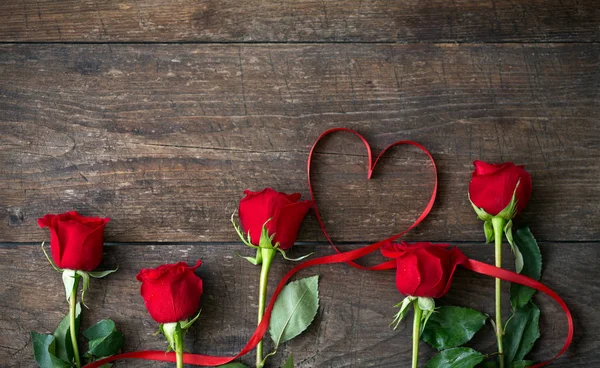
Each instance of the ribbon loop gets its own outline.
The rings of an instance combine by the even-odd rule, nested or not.
[[[432,154],[423,146],[416,142],[408,140],[403,140],[397,141],[385,147],[373,161],[373,157],[371,148],[367,140],[359,132],[346,128],[338,127],[327,130],[320,135],[313,144],[308,155],[307,166],[307,174],[309,191],[312,199],[315,203],[314,208],[315,214],[320,227],[327,240],[338,254],[341,252],[335,244],[327,231],[318,208],[311,180],[311,171],[312,161],[316,147],[321,140],[330,134],[337,132],[347,132],[352,134],[359,138],[366,148],[367,154],[367,180],[371,179],[374,169],[381,158],[387,151],[393,147],[401,145],[409,145],[417,148],[427,155],[433,167],[435,178],[434,188],[427,204],[421,214],[407,229],[385,239],[381,242],[392,241],[399,238],[414,228],[419,224],[427,217],[434,205],[437,193],[438,185],[438,181],[437,168]],[[356,268],[375,271],[389,269],[387,262],[371,267],[366,267],[350,260],[348,264]]]

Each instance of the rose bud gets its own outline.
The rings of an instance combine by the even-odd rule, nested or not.
[[[391,324],[395,324],[395,330],[407,312],[408,308],[412,305],[414,309],[413,334],[413,354],[412,367],[417,367],[418,359],[419,337],[427,322],[435,310],[435,298],[439,298],[445,295],[451,286],[453,275],[457,266],[469,260],[458,248],[447,249],[447,245],[435,244],[422,242],[413,244],[387,242],[380,250],[385,257],[396,259],[396,286],[399,292],[407,296],[401,302],[396,305],[399,309]]]
[[[292,247],[296,239],[301,224],[306,214],[313,205],[313,201],[307,200],[298,201],[302,195],[298,193],[290,194],[278,192],[270,188],[266,188],[259,192],[245,191],[246,196],[239,202],[239,214],[241,225],[245,233],[249,233],[252,244],[258,246],[260,243],[263,226],[265,226],[268,234],[275,237],[271,241],[280,249],[284,251]]]
[[[502,250],[503,234],[505,234],[515,258],[515,269],[519,274],[524,266],[524,259],[512,235],[513,218],[519,215],[526,205],[530,198],[532,189],[532,181],[529,173],[525,171],[524,166],[518,166],[510,162],[499,164],[491,164],[478,160],[473,162],[475,166],[469,186],[469,197],[471,204],[477,215],[484,223],[484,232],[487,244],[494,241],[495,245],[495,267],[502,267]],[[496,333],[498,341],[498,350],[501,357],[503,353],[502,338],[503,333],[502,329],[503,321],[501,310],[501,280],[496,278]]]
[[[147,309],[152,318],[160,324],[158,328],[168,341],[170,349],[174,350],[176,354],[176,368],[183,368],[184,337],[187,331],[199,316],[200,299],[203,292],[203,284],[201,278],[195,274],[195,270],[203,264],[199,259],[196,264],[190,267],[184,262],[173,264],[165,264],[153,269],[142,269],[135,278],[142,283],[140,291]],[[195,313],[197,315],[188,321]]]
[[[80,367],[81,363],[76,336],[77,336],[77,328],[75,322],[78,308],[77,295],[80,280],[83,280],[82,287],[81,301],[85,305],[84,296],[90,285],[90,277],[97,278],[102,278],[116,271],[112,270],[97,272],[92,272],[102,261],[104,240],[103,235],[104,229],[110,218],[86,217],[80,215],[74,211],[57,215],[48,214],[38,220],[38,224],[41,228],[49,227],[51,235],[51,260],[42,244],[42,249],[48,260],[57,271],[62,272],[62,278],[69,307],[70,332],[72,349],[75,366]]]
[[[449,290],[456,267],[466,261],[467,257],[457,248],[447,249],[447,245],[435,244],[423,242],[412,244],[390,242],[382,247],[381,252],[386,257],[395,259],[397,263],[396,284],[398,291],[405,295],[420,297],[439,298],[445,295]]]
[[[266,188],[259,192],[245,191],[246,196],[239,201],[239,216],[242,230],[231,217],[234,228],[245,245],[256,249],[256,257],[242,257],[255,265],[261,264],[261,270],[259,286],[258,323],[260,324],[265,308],[268,278],[271,264],[278,250],[285,259],[296,261],[307,258],[310,254],[294,259],[287,258],[286,251],[292,247],[296,240],[300,226],[309,209],[314,205],[314,201],[306,200],[300,201],[301,193],[289,194],[278,192],[270,188]],[[256,346],[256,367],[263,367],[264,363],[262,354],[263,350],[262,341]]]
[[[103,252],[103,234],[104,228],[110,220],[109,218],[88,217],[82,216],[74,211],[57,215],[48,214],[43,217],[38,219],[38,225],[42,228],[47,227],[50,229],[51,237],[50,245],[52,258],[54,262],[59,268],[66,269],[88,271],[92,271],[101,263]]]
[[[193,272],[203,263],[199,259],[194,266],[188,266],[185,262],[181,262],[174,264],[165,264],[153,269],[142,269],[137,276],[136,279],[142,283],[141,288],[141,295],[144,299],[145,305],[149,313],[155,321],[162,324],[183,321],[192,316],[198,311],[200,304],[200,300],[203,290],[202,280]]]
[[[532,187],[531,175],[526,171],[522,165],[518,166],[510,162],[499,164],[491,164],[478,160],[474,162],[475,169],[472,173],[472,177],[469,187],[469,194],[471,202],[479,209],[492,216],[502,215],[507,221],[511,219],[522,211],[526,205],[531,195]],[[510,208],[512,203],[513,208]],[[501,213],[506,210],[504,214]]]

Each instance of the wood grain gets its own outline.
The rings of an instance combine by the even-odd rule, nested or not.
[[[0,3],[0,42],[163,42],[170,41],[227,42],[479,42],[541,42],[558,41],[597,42],[600,38],[600,12],[595,0],[529,0],[525,1],[499,0],[422,1],[414,0],[395,1],[377,0],[360,1],[300,0],[288,2],[277,1],[193,0],[49,0],[25,1],[5,0]]]
[[[600,126],[595,123],[600,112],[600,49],[599,45],[559,44],[529,45],[211,45],[0,45],[0,242],[41,242],[48,235],[37,227],[36,219],[45,214],[75,209],[87,215],[101,215],[113,218],[107,229],[108,242],[236,241],[229,220],[245,188],[258,190],[268,185],[282,191],[308,193],[305,170],[308,148],[324,129],[343,125],[363,132],[376,151],[397,139],[411,139],[422,143],[434,154],[440,170],[440,194],[431,217],[408,238],[447,241],[481,241],[484,233],[467,200],[467,188],[473,159],[524,164],[533,176],[534,194],[523,216],[541,240],[594,241],[600,239],[597,200],[600,196]],[[410,148],[397,148],[378,166],[374,180],[365,181],[366,155],[359,141],[341,133],[319,145],[314,168],[316,193],[329,230],[337,242],[361,242],[378,240],[407,227],[420,212],[432,190],[433,171],[424,155]],[[311,214],[301,232],[301,241],[325,240]]]
[[[178,244],[174,245],[126,245],[106,247],[102,269],[120,265],[119,272],[105,279],[94,280],[86,299],[90,309],[84,311],[83,328],[102,318],[113,318],[126,337],[125,351],[144,349],[162,349],[166,347],[162,337],[154,336],[157,327],[144,309],[135,275],[142,267],[153,267],[166,262],[203,260],[204,264],[198,271],[205,284],[201,318],[188,334],[186,344],[190,351],[231,356],[241,349],[254,329],[259,269],[236,256],[235,252],[252,253],[241,244],[212,244],[192,245]],[[395,289],[393,272],[362,272],[345,265],[328,265],[302,271],[301,276],[320,275],[320,307],[316,322],[300,337],[285,345],[271,362],[270,367],[279,367],[290,352],[294,353],[298,367],[408,367],[410,359],[410,322],[402,323],[396,332],[387,327],[395,312],[393,305],[402,298]],[[67,310],[60,275],[51,269],[38,246],[2,246],[0,250],[0,275],[4,281],[0,286],[0,358],[3,367],[33,366],[29,331],[49,332],[53,330]],[[600,343],[595,332],[600,328],[600,318],[589,310],[599,301],[600,285],[597,266],[592,262],[581,262],[586,259],[597,259],[600,248],[595,244],[543,244],[542,249],[544,261],[543,281],[565,299],[575,316],[576,330],[574,344],[565,357],[555,363],[551,367],[591,367],[600,363],[597,352]],[[450,293],[439,302],[472,307],[491,314],[494,309],[494,281],[490,278],[459,270]],[[534,359],[547,359],[557,353],[565,339],[566,321],[559,307],[547,297],[537,295],[536,300],[542,311],[542,337],[536,345],[532,355]],[[462,244],[461,249],[475,259],[493,263],[493,248],[488,246]],[[493,329],[489,325],[477,334],[475,348],[488,353],[494,352]],[[315,251],[317,256],[330,254],[332,250],[324,246],[300,245],[293,250],[297,255]],[[277,258],[272,273],[272,280],[278,280],[292,265]],[[117,365],[128,367],[171,366],[129,361]],[[421,352],[423,363],[436,353],[422,342]],[[253,361],[251,354],[242,359],[249,364]]]

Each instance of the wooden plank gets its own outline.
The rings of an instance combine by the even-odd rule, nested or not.
[[[510,0],[465,0],[449,2],[442,0],[420,1],[416,0],[394,1],[379,0],[361,1],[347,0],[337,1],[299,0],[287,3],[252,0],[241,2],[233,0],[148,0],[144,1],[126,0],[39,0],[35,2],[6,0],[0,3],[0,41],[9,42],[31,41],[36,42],[154,42],[177,41],[222,42],[433,42],[572,41],[594,42],[600,40],[600,14],[595,0],[533,0],[517,2]]]
[[[107,229],[107,240],[118,242],[199,241],[236,241],[229,219],[245,189],[258,190],[268,185],[283,191],[308,193],[305,169],[308,149],[318,135],[327,128],[345,126],[361,131],[377,150],[398,139],[413,139],[425,145],[434,154],[440,169],[440,196],[431,217],[408,238],[449,241],[480,241],[484,233],[467,200],[467,188],[473,159],[524,163],[533,175],[534,195],[523,216],[541,240],[600,240],[600,229],[597,225],[600,163],[599,89],[599,45],[558,44],[530,45],[279,45],[272,46],[123,45],[0,46],[0,124],[2,135],[0,162],[0,242],[37,242],[48,237],[35,221],[45,213],[76,209],[85,214],[113,217]],[[315,188],[327,225],[336,241],[375,241],[407,227],[425,205],[432,187],[432,170],[423,154],[408,148],[395,149],[382,163],[373,180],[365,181],[366,154],[356,139],[342,134],[321,144],[315,163]],[[302,230],[300,240],[321,242],[324,238],[311,214]]]
[[[200,257],[205,263],[197,272],[204,279],[205,291],[202,301],[202,316],[186,337],[189,351],[213,354],[232,355],[241,349],[254,329],[259,269],[236,256],[234,252],[252,253],[241,244],[178,245],[144,245],[106,246],[103,268],[121,266],[117,273],[101,280],[94,280],[86,298],[91,309],[84,311],[83,328],[102,318],[113,318],[126,337],[125,351],[166,348],[163,338],[154,335],[157,327],[144,309],[135,275],[142,267],[153,267],[165,262],[194,261]],[[395,312],[393,305],[402,298],[395,288],[393,271],[379,272],[363,272],[344,265],[328,265],[302,271],[302,276],[320,274],[320,307],[316,322],[300,337],[287,344],[273,360],[271,366],[278,368],[292,351],[299,367],[402,367],[409,365],[411,323],[402,323],[396,332],[387,327]],[[52,270],[38,246],[5,246],[0,249],[0,275],[4,281],[0,286],[0,359],[5,367],[33,366],[29,331],[51,332],[67,310],[60,275]],[[589,308],[596,304],[600,286],[600,275],[595,263],[580,260],[598,258],[598,244],[544,244],[542,248],[544,263],[543,281],[565,299],[575,316],[576,326],[574,345],[553,367],[591,367],[600,364],[600,343],[594,331],[600,330],[600,317]],[[472,307],[493,315],[494,307],[494,281],[490,278],[459,270],[449,294],[439,302]],[[547,359],[559,351],[566,335],[566,322],[559,307],[547,297],[537,295],[536,300],[542,311],[541,328],[542,337],[534,347],[534,359]],[[489,325],[476,335],[475,347],[487,353],[494,352],[493,329]],[[459,245],[470,257],[493,263],[492,246]],[[315,251],[319,257],[333,251],[323,246],[301,245],[294,250],[297,255]],[[272,273],[272,280],[278,280],[292,265],[277,258]],[[435,351],[422,343],[421,350],[423,362],[433,356]],[[128,360],[126,367],[162,366]],[[243,360],[250,364],[253,356],[249,355]]]

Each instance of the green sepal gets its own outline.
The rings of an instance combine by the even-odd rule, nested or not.
[[[251,236],[249,230],[246,237],[244,236],[241,228],[235,221],[234,217],[236,212],[234,212],[231,217],[231,222],[237,234],[243,243],[247,246],[254,248],[258,247],[254,245],[253,245],[251,241]]]
[[[202,311],[201,308],[196,315],[192,320],[188,321],[181,321],[181,328],[184,332],[191,327],[194,322],[198,319]]]
[[[245,259],[249,262],[254,265],[260,265],[262,262],[262,255],[261,250],[259,247],[255,247],[256,249],[256,256],[254,257],[247,256],[243,256],[238,252],[235,253],[240,257]]]
[[[470,193],[469,196],[469,201],[471,204],[477,215],[480,220],[485,221],[485,222],[490,221],[493,216],[489,214],[482,208],[477,207],[471,200],[470,197]]]
[[[263,225],[261,235],[259,242],[259,247],[262,248],[272,249],[276,247],[272,244],[273,238],[274,240],[275,233],[269,235],[268,231],[266,227],[267,223],[271,221],[273,219],[269,218]]]
[[[90,277],[98,279],[103,278],[110,274],[115,273],[117,270],[118,272],[119,267],[117,266],[118,267],[113,270],[100,271],[88,272],[88,273]]]
[[[51,258],[46,251],[44,247],[45,242],[42,242],[41,247],[44,254],[48,261],[54,269],[58,272],[63,272],[63,269],[59,268],[54,262]]]
[[[399,308],[399,310],[394,317],[394,318],[390,324],[389,323],[390,326],[394,325],[393,329],[396,330],[400,323],[404,318],[408,310],[408,308],[417,297],[411,296],[407,296],[400,302],[393,307]]]
[[[434,311],[435,309],[435,301],[433,298],[425,297],[417,297],[419,308],[424,311]]]
[[[32,331],[30,333],[33,344],[34,358],[39,367],[44,368],[66,368],[72,365],[55,356],[55,337],[50,334],[42,334]]]
[[[233,362],[222,365],[217,366],[217,368],[248,368],[248,366],[242,363],[238,362]]]
[[[245,237],[240,226],[236,223],[234,218],[235,212],[231,215],[231,222],[237,234],[243,243],[248,247],[256,249],[256,256],[254,257],[247,256],[243,256],[238,253],[235,253],[240,257],[245,259],[249,262],[254,265],[258,265],[262,264],[261,246],[253,245],[251,241],[250,230]],[[263,226],[263,232],[266,232],[265,223]],[[261,236],[261,242],[262,240],[262,234]]]
[[[66,297],[67,302],[69,302],[71,295],[76,287],[76,283],[77,279],[79,276],[75,270],[65,269],[64,269],[62,273],[62,278],[65,289]]]
[[[284,250],[281,249],[277,247],[275,248],[282,254],[283,258],[289,261],[293,261],[295,262],[303,260],[310,256],[314,254],[316,252],[312,252],[303,256],[296,258],[289,258]]]
[[[486,244],[488,244],[494,241],[494,232],[492,222],[491,220],[488,220],[484,222],[484,231],[486,239]]]
[[[181,327],[179,322],[174,322],[170,323],[161,324],[160,327],[161,331],[165,337],[169,345],[167,352],[172,350],[175,351],[176,345],[175,335],[178,331],[181,332]]]
[[[517,210],[517,203],[516,192],[518,187],[520,183],[520,179],[516,185],[510,202],[504,209],[497,214],[496,213],[496,217],[501,217],[508,221],[513,219],[515,217]]]
[[[420,309],[422,310],[420,328],[420,333],[421,335],[429,319],[435,311],[435,301],[433,298],[423,297],[418,297],[417,302]]]

